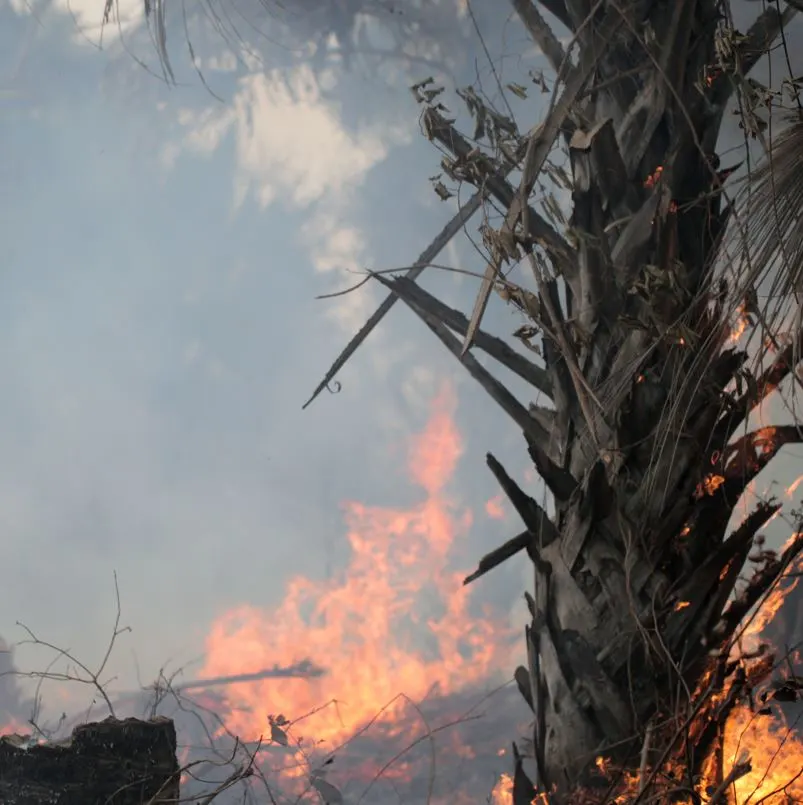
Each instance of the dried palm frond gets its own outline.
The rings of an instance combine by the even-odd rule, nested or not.
[[[796,114],[789,125],[773,142],[768,156],[750,176],[742,194],[740,216],[744,224],[753,283],[768,279],[771,269],[775,275],[770,282],[770,294],[783,296],[802,295],[803,289],[803,115]]]

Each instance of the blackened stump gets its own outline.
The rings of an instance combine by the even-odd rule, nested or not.
[[[150,721],[107,719],[101,722],[77,726],[68,742],[37,745],[26,748],[26,740],[16,736],[0,737],[0,805],[156,805],[179,802],[179,770],[176,754],[176,732],[172,720],[160,717]]]

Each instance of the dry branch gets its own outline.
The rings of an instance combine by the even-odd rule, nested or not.
[[[487,190],[481,189],[474,193],[467,203],[461,207],[456,214],[426,248],[404,276],[411,282],[415,281],[462,228],[480,207],[487,196]],[[394,305],[397,299],[396,295],[390,294],[379,306],[364,325],[350,341],[333,363],[311,396],[301,408],[306,409],[333,380],[340,370]]]
[[[492,454],[488,453],[486,457],[487,465],[496,478],[508,498],[532,536],[534,545],[539,549],[554,541],[559,535],[545,510],[532,498],[523,491],[508,474],[504,468]]]
[[[417,279],[426,267],[431,264],[454,236],[461,230],[490,194],[494,194],[506,207],[513,197],[514,191],[504,179],[517,167],[518,162],[525,154],[526,147],[523,142],[512,160],[508,160],[493,176],[489,176],[422,253],[405,276],[411,281]],[[324,389],[328,387],[340,370],[392,307],[397,298],[394,294],[385,299],[335,360],[318,386],[302,408],[308,407]],[[466,142],[453,128],[452,130],[455,136]],[[541,127],[537,126],[529,134],[535,134]]]
[[[536,365],[518,353],[505,341],[480,330],[475,335],[476,346],[498,361],[508,369],[529,383],[537,390],[547,395],[551,393],[551,384],[546,370]],[[462,335],[467,332],[468,321],[464,314],[446,305],[413,282],[405,275],[386,280],[388,286],[393,290],[394,294],[428,312],[453,330]]]
[[[511,557],[531,546],[533,540],[533,536],[529,530],[514,537],[481,558],[475,571],[465,578],[463,584],[466,585],[476,580],[490,571]]]
[[[530,416],[528,411],[512,394],[506,387],[495,378],[471,355],[462,355],[459,341],[439,318],[405,298],[408,307],[417,314],[454,356],[463,363],[469,373],[485,390],[489,395],[516,423],[533,442],[547,441],[548,435],[538,423]],[[388,287],[392,287],[389,281],[379,275],[374,275],[377,280]]]
[[[513,0],[513,5],[515,9],[534,41],[549,60],[556,73],[560,75],[566,60],[566,55],[559,40],[531,0]]]

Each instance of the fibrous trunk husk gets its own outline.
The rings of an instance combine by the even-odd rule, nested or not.
[[[781,558],[763,552],[747,585],[738,582],[757,534],[778,511],[773,500],[759,504],[730,535],[728,524],[742,493],[783,446],[801,440],[796,426],[739,431],[754,411],[791,374],[803,352],[803,329],[762,363],[729,338],[733,298],[748,298],[752,287],[729,287],[717,263],[736,212],[723,187],[734,166],[721,170],[716,148],[726,106],[793,16],[799,4],[767,4],[745,36],[729,28],[721,0],[511,0],[515,13],[554,68],[558,80],[546,119],[524,136],[507,138],[515,124],[497,114],[493,155],[475,145],[489,126],[480,125],[471,141],[458,132],[428,82],[414,86],[426,135],[449,153],[441,168],[453,180],[470,183],[506,210],[501,229],[482,228],[488,260],[473,311],[468,317],[437,300],[406,277],[375,276],[431,330],[524,434],[529,455],[554,500],[554,517],[489,454],[489,467],[523,523],[524,530],[484,556],[465,583],[474,582],[517,553],[526,553],[534,568],[534,595],[525,595],[533,618],[526,631],[527,665],[516,669],[515,681],[535,719],[529,742],[537,776],[529,779],[516,749],[513,802],[598,803],[627,789],[635,802],[672,800],[656,791],[659,783],[693,792],[705,765],[709,802],[725,802],[728,787],[746,766],[724,770],[720,730],[730,708],[769,672],[767,656],[748,666],[733,662],[732,642],[744,617],[796,558],[803,540],[793,539]],[[537,201],[537,181],[557,141],[568,150],[573,214],[565,227]],[[515,334],[529,347],[536,337],[544,365],[523,357],[481,327],[494,290],[530,321]],[[757,237],[790,237],[801,181],[787,176],[778,186],[767,171],[757,176],[764,205],[779,188],[788,194],[777,226],[768,211],[757,217]],[[470,351],[475,346],[530,384],[540,397],[538,406],[521,401]],[[501,267],[519,260],[532,277],[535,292],[513,283]],[[328,381],[388,306],[387,301],[335,363]],[[778,162],[793,170],[800,121]],[[615,765],[639,781],[636,786],[610,780]],[[684,780],[666,776],[676,757],[683,758]],[[784,251],[772,243],[753,255],[765,260]],[[570,37],[560,37],[548,26],[548,17],[568,28]],[[518,187],[508,181],[515,163],[521,171]],[[800,254],[799,239],[790,241],[792,254]]]
[[[772,501],[758,505],[731,535],[726,531],[739,496],[784,444],[801,441],[797,427],[761,428],[732,440],[750,412],[789,374],[800,351],[793,349],[756,377],[746,369],[748,354],[731,345],[716,257],[729,216],[715,149],[725,106],[739,80],[767,49],[794,12],[768,7],[726,60],[716,42],[722,31],[716,0],[632,3],[559,1],[539,4],[573,28],[581,55],[558,66],[562,81],[547,120],[529,140],[518,189],[508,183],[491,160],[483,160],[433,103],[425,107],[425,131],[453,154],[452,172],[485,188],[507,209],[471,319],[467,320],[402,279],[382,281],[432,328],[522,430],[535,465],[556,503],[552,521],[491,455],[488,463],[526,530],[483,558],[469,583],[517,552],[526,551],[534,565],[533,621],[527,629],[528,666],[516,670],[516,681],[534,715],[532,742],[537,775],[533,789],[557,802],[610,781],[594,763],[601,755],[642,770],[641,799],[658,775],[648,757],[691,752],[699,769],[711,758],[716,736],[699,725],[719,723],[756,680],[731,662],[731,641],[744,615],[795,558],[803,543],[795,539],[782,558],[767,558],[735,600],[731,598],[758,532],[779,509]],[[553,408],[528,412],[467,350],[476,344],[523,377],[525,368],[499,350],[479,325],[494,286],[543,332],[544,375],[529,368],[535,388],[551,397]],[[533,206],[532,185],[560,134],[567,144],[573,183],[569,239]],[[563,57],[533,1],[514,0],[514,7],[554,64]],[[527,298],[500,278],[501,265],[521,253],[532,270],[538,293]],[[731,388],[735,377],[746,378],[747,392]],[[718,785],[727,788],[727,772],[709,777]],[[677,705],[678,688],[690,691],[684,706]],[[696,729],[697,749],[689,750]]]

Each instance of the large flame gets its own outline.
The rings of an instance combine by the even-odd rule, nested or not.
[[[725,732],[724,755],[726,771],[738,763],[741,758],[749,759],[751,768],[749,772],[735,781],[734,787],[736,804],[743,805],[760,802],[775,805],[803,800],[803,744],[800,738],[799,726],[787,724],[783,713],[776,709],[768,715],[753,714],[747,706],[742,706],[729,718]]]
[[[421,502],[410,509],[379,508],[352,502],[344,507],[351,561],[337,577],[320,583],[300,576],[289,580],[283,602],[271,611],[243,605],[218,618],[209,631],[203,678],[230,677],[260,668],[293,666],[309,659],[326,673],[308,678],[270,678],[233,684],[223,691],[225,728],[247,740],[288,741],[291,753],[300,737],[306,740],[288,767],[292,776],[306,772],[305,755],[311,742],[319,742],[328,753],[379,718],[385,736],[407,734],[411,709],[433,692],[446,694],[475,688],[512,669],[519,640],[504,618],[469,613],[469,590],[462,585],[464,570],[453,566],[453,544],[468,531],[473,518],[447,492],[463,449],[454,420],[455,397],[450,387],[445,387],[434,401],[425,430],[412,441],[406,476],[423,493]],[[753,771],[735,782],[735,803],[782,802],[785,794],[803,798],[803,743],[779,711],[757,716],[745,705],[734,712],[726,727],[724,750],[725,769],[749,755]],[[741,647],[754,647],[797,579],[774,589],[744,633]],[[512,779],[503,774],[491,795],[494,805],[512,803]],[[387,775],[406,779],[422,772],[402,758]],[[453,737],[448,748],[454,759],[473,759],[472,749]],[[485,514],[493,519],[506,516],[504,502],[495,497],[485,504]],[[29,731],[12,720],[0,732]],[[461,802],[462,792],[455,791],[450,803]]]
[[[726,770],[734,766],[742,757],[750,759],[751,771],[738,779],[734,785],[736,803],[785,803],[788,795],[794,802],[803,799],[803,749],[801,723],[788,724],[783,709],[773,706],[770,713],[755,713],[745,704],[737,708],[729,719],[725,730],[724,757]],[[798,559],[784,579],[773,588],[747,623],[739,643],[743,650],[755,651],[764,637],[765,630],[778,615],[784,603],[799,583],[803,562]],[[799,667],[799,657],[793,652],[788,661],[783,662],[783,656],[776,657],[783,669]],[[784,547],[788,547],[798,534],[792,534]],[[783,646],[772,646],[780,656],[783,652]]]
[[[301,736],[321,743],[326,752],[341,744],[379,715],[387,730],[402,719],[403,710],[433,692],[450,693],[485,682],[513,667],[514,637],[503,618],[477,617],[468,611],[470,589],[462,586],[463,571],[453,567],[450,554],[455,538],[464,535],[471,524],[471,513],[459,510],[446,491],[463,448],[453,418],[454,392],[446,386],[434,401],[427,428],[413,440],[406,475],[423,493],[423,501],[409,510],[374,507],[352,502],[345,506],[351,557],[347,567],[334,579],[321,582],[298,576],[289,581],[283,602],[270,612],[246,604],[217,618],[208,636],[202,676],[219,677],[264,667],[292,665],[307,658],[326,672],[318,678],[270,679],[228,686],[226,728],[247,740],[271,735],[268,715],[283,717],[272,721],[274,738],[287,739],[290,745]],[[304,724],[291,724],[301,717]]]
[[[753,694],[759,703],[752,707],[747,702],[736,705],[725,725],[722,749],[722,771],[726,775],[745,762],[749,763],[729,788],[731,795],[727,800],[735,805],[782,805],[803,801],[803,718],[799,705],[784,711],[782,703],[765,694],[758,700],[760,689]],[[733,651],[734,660],[746,653],[757,652],[761,644],[767,642],[766,632],[776,618],[782,618],[781,609],[803,577],[803,558],[798,558],[745,622]],[[626,771],[619,779],[618,792],[606,801],[616,805],[626,805],[639,797],[641,779],[638,772]],[[794,676],[802,663],[798,639],[795,634],[791,639],[799,646],[791,651],[788,660],[784,661],[783,646],[771,646],[784,677],[791,673],[795,684],[799,684],[800,676]],[[511,805],[513,798],[513,779],[507,774],[501,774],[491,794],[491,805]],[[709,762],[704,777],[697,787],[698,801],[706,803],[714,790],[705,780],[714,769]],[[606,758],[599,757],[596,763],[602,775],[611,776],[610,764]],[[783,549],[788,549],[798,537],[797,533],[791,535]],[[682,766],[673,765],[677,778],[683,778]],[[679,797],[676,802],[692,805],[693,799]],[[727,693],[723,689],[713,697],[721,702]],[[591,799],[577,798],[577,802],[599,802],[598,796]],[[537,796],[532,805],[542,805],[542,799]],[[687,602],[679,602],[675,609],[686,607]],[[792,487],[798,487],[799,478]]]

